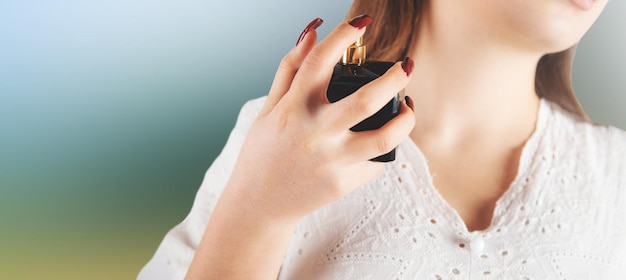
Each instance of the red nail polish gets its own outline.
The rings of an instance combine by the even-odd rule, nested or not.
[[[316,18],[307,25],[300,35],[297,41],[296,46],[298,46],[310,30],[314,30],[320,26],[322,25],[323,21],[321,18]]]
[[[414,66],[414,62],[413,61],[410,57],[406,57],[403,61],[401,65],[407,76],[409,76],[413,70]]]
[[[372,22],[372,18],[370,16],[366,15],[360,15],[355,17],[348,23],[352,26],[358,29],[361,29],[368,25]]]
[[[405,101],[407,105],[408,105],[410,109],[411,107],[411,110],[414,110],[414,104],[412,98],[410,96],[406,95],[405,97]]]

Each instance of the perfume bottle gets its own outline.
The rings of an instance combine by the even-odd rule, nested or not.
[[[330,103],[338,101],[351,94],[366,84],[383,75],[388,69],[394,65],[394,62],[372,61],[366,61],[366,47],[361,36],[355,43],[345,50],[341,61],[335,65],[334,69],[327,92],[327,97]],[[356,132],[377,129],[399,114],[399,94],[398,94],[375,114],[367,118],[350,129]],[[395,160],[395,148],[390,152],[371,159],[371,161],[383,162],[387,162]]]

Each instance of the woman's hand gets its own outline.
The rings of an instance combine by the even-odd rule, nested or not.
[[[250,129],[227,185],[214,211],[189,273],[189,278],[210,276],[214,279],[231,278],[254,279],[275,278],[297,221],[306,214],[344,196],[381,173],[384,164],[367,160],[392,150],[409,134],[414,125],[414,115],[409,107],[402,101],[399,115],[377,130],[353,133],[350,128],[375,113],[407,85],[413,62],[409,58],[391,67],[386,74],[362,87],[352,95],[331,104],[325,96],[333,68],[345,49],[362,36],[371,17],[359,16],[338,26],[328,37],[316,45],[316,29],[321,23],[321,19],[316,19],[304,30],[295,47],[283,59],[264,105]]]
[[[367,16],[361,16],[340,25],[323,41],[315,46],[316,34],[314,28],[309,28],[297,46],[282,60],[266,102],[252,126],[245,142],[228,186],[259,208],[259,213],[274,218],[298,219],[324,205],[340,198],[381,173],[383,164],[367,160],[392,150],[409,134],[414,125],[414,116],[411,110],[405,103],[401,103],[400,114],[380,129],[364,132],[351,132],[350,128],[378,111],[406,86],[412,62],[408,58],[403,64],[397,63],[383,76],[364,86],[353,94],[335,103],[329,103],[326,93],[333,68],[345,49],[363,35],[364,27],[372,20]],[[313,27],[322,23],[317,19],[311,23]]]

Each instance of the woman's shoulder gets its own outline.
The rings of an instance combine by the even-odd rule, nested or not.
[[[256,117],[263,106],[267,97],[268,96],[263,96],[248,100],[241,108],[239,114],[237,122],[252,122]]]
[[[547,102],[550,108],[550,120],[546,130],[548,146],[550,149],[563,156],[558,164],[575,168],[576,173],[583,175],[596,185],[602,185],[626,195],[626,131],[613,126],[598,124],[580,117],[563,109],[559,105]]]
[[[254,98],[247,101],[242,107],[242,112],[246,112],[251,113],[256,116],[264,104],[267,97],[268,96],[262,96],[260,97]]]
[[[241,107],[234,127],[230,134],[229,141],[234,140],[232,141],[238,140],[239,144],[243,144],[243,139],[247,134],[249,130],[264,104],[267,96],[264,96],[248,100],[242,107]],[[236,148],[240,148],[240,145]]]
[[[615,159],[621,161],[626,157],[626,131],[614,126],[599,124],[567,111],[557,104],[546,101],[551,110],[551,124],[549,129],[554,138],[562,144],[578,150],[580,153],[600,156],[600,158],[607,160]]]

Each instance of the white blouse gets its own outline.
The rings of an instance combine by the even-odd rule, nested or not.
[[[387,164],[384,174],[359,188],[347,196],[303,218],[297,227],[282,266],[279,279],[626,279],[626,132],[613,127],[597,125],[582,121],[551,102],[542,99],[536,129],[523,149],[516,178],[497,203],[490,226],[486,230],[469,232],[459,214],[441,197],[434,185],[425,157],[409,138],[399,145],[396,161]],[[208,170],[188,216],[167,234],[153,257],[140,273],[138,279],[183,279],[213,209],[228,179],[249,127],[263,104],[264,97],[249,102],[245,105],[223,151]]]

